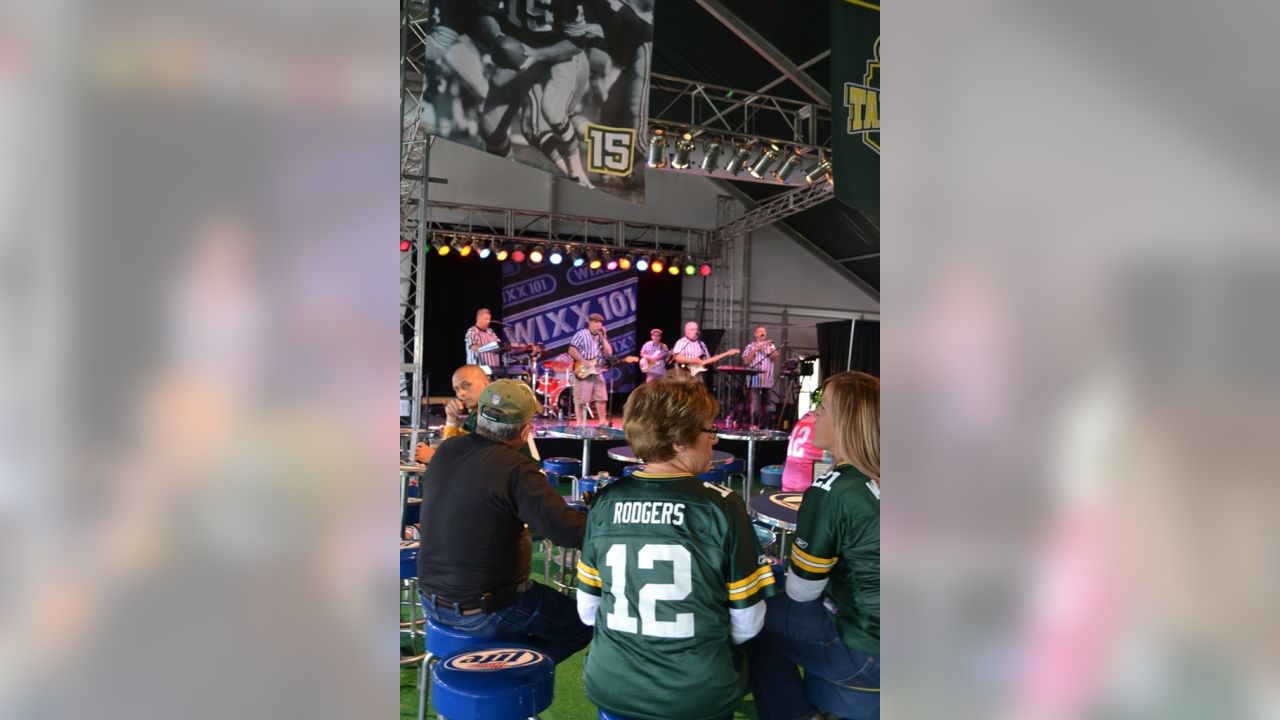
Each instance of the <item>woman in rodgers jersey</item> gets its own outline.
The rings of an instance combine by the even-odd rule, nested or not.
[[[646,461],[646,467],[600,491],[590,509],[578,572],[578,612],[584,623],[595,627],[583,677],[587,696],[601,709],[630,720],[727,720],[745,692],[742,655],[735,647],[757,634],[764,620],[765,599],[773,593],[774,575],[748,519],[743,499],[729,488],[702,481],[695,476],[710,469],[718,405],[704,385],[667,379],[639,386],[628,398],[624,412],[624,429],[631,448]]]
[[[836,464],[831,471],[816,479],[803,497],[784,590],[768,601],[765,628],[747,647],[755,703],[760,720],[793,720],[817,717],[817,710],[807,696],[797,666],[835,686],[845,701],[841,717],[879,718],[879,637],[880,633],[879,534],[880,473],[879,462],[879,380],[862,372],[844,372],[827,379],[815,410],[814,444],[835,454]]]

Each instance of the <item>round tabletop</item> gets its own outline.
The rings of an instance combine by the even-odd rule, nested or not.
[[[412,463],[402,463],[400,465],[400,472],[405,473],[423,473],[426,469],[426,464],[414,462]]]
[[[803,498],[804,492],[776,492],[769,494],[759,495],[751,498],[748,504],[751,515],[758,521],[764,524],[790,531],[795,531],[798,520],[798,514]]]
[[[644,463],[629,446],[619,446],[609,450],[607,454],[610,458],[623,462],[632,463]],[[711,465],[715,467],[729,464],[734,461],[734,456],[730,453],[723,451],[713,451],[713,455]]]
[[[619,440],[625,437],[624,432],[619,428],[592,426],[581,427],[574,425],[559,425],[545,428],[545,433],[553,437],[577,439],[606,440]]]
[[[772,430],[728,429],[717,432],[717,437],[721,439],[749,441],[753,440],[758,441],[784,441],[789,440],[789,436],[786,432]]]

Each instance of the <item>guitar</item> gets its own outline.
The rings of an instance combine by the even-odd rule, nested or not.
[[[573,370],[574,376],[579,379],[586,379],[592,376],[600,375],[602,372],[617,363],[635,363],[640,359],[635,356],[628,356],[624,358],[608,358],[603,356],[595,359],[583,361],[575,360]]]
[[[708,370],[707,366],[725,357],[741,353],[739,349],[734,348],[709,358],[705,359],[701,365],[683,365],[691,377],[696,377],[700,374]]]
[[[651,369],[656,367],[665,359],[669,358],[670,352],[664,343],[661,347],[661,353],[659,359],[651,360],[646,357],[641,357],[639,361],[639,367],[642,372],[647,373]]]

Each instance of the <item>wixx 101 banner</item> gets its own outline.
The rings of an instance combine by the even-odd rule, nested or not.
[[[566,354],[570,339],[579,330],[586,327],[589,314],[598,313],[605,318],[605,329],[616,356],[635,355],[637,349],[635,333],[638,279],[633,272],[552,265],[519,264],[507,260],[503,267],[503,315],[507,340],[516,343],[541,343],[546,351],[544,359]],[[634,386],[634,365],[623,365],[607,371],[606,377],[615,392],[628,393]]]

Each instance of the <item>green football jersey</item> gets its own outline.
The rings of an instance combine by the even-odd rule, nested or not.
[[[731,618],[762,617],[763,601],[774,592],[774,575],[747,516],[743,499],[731,490],[684,475],[659,475],[641,471],[601,490],[590,511],[578,574],[578,591],[602,598],[595,612],[594,635],[583,676],[587,695],[600,709],[638,720],[722,720],[732,715],[744,691],[731,655]]]
[[[812,582],[828,581],[821,593],[837,607],[836,623],[843,641],[853,649],[879,656],[880,616],[880,544],[879,487],[865,475],[850,465],[842,464],[816,479],[803,497],[790,559],[790,570],[793,576]]]

